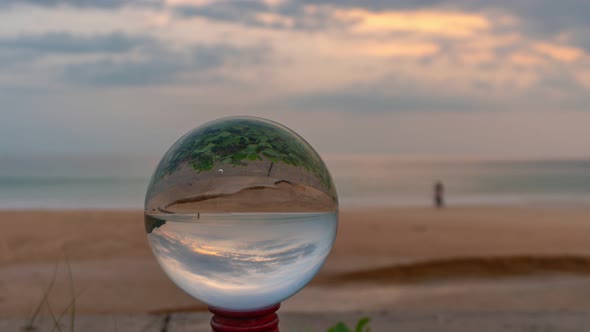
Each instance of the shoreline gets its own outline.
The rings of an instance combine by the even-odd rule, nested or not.
[[[435,211],[454,210],[478,210],[493,209],[516,210],[527,210],[531,209],[538,210],[556,210],[590,211],[590,200],[588,204],[584,203],[571,202],[547,204],[538,203],[516,203],[512,204],[500,203],[471,203],[447,204],[442,208],[435,208],[432,203],[412,204],[388,204],[378,203],[372,204],[354,203],[344,204],[340,203],[338,210],[342,212],[357,211],[364,211],[368,213],[372,213],[372,211],[383,211],[387,210],[396,211],[415,211],[420,210],[424,211],[431,210]],[[0,217],[5,213],[27,213],[44,212],[53,213],[88,212],[92,213],[113,212],[136,213],[143,213],[145,209],[141,208],[127,206],[121,207],[114,206],[96,207],[88,206],[86,207],[36,207],[32,208],[12,207],[0,207]]]
[[[574,194],[562,194],[558,193],[546,194],[501,194],[497,193],[492,195],[484,195],[464,194],[460,195],[452,194],[447,195],[446,199],[447,207],[452,208],[535,208],[578,209],[590,208],[590,194],[586,193]],[[54,201],[45,199],[27,201],[13,201],[5,200],[0,203],[0,211],[77,211],[143,211],[143,206],[136,203],[143,202],[144,196],[135,199],[112,201],[107,201],[95,203],[83,202]],[[427,209],[433,207],[432,199],[426,191],[424,196],[370,195],[355,196],[343,195],[339,196],[340,209],[407,209]]]

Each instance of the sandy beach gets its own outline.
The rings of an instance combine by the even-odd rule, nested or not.
[[[385,311],[404,309],[418,310],[457,309],[590,309],[590,267],[590,209],[478,207],[438,209],[419,208],[342,209],[336,244],[325,266],[309,286],[283,304],[282,312],[313,312],[317,310],[332,312],[362,310]],[[143,227],[143,217],[141,211],[1,211],[0,217],[0,313],[6,317],[29,316],[56,274],[49,299],[52,308],[59,312],[71,302],[72,296],[65,256],[71,268],[76,299],[76,311],[80,314],[132,314],[206,310],[206,306],[187,296],[168,280],[152,256]]]

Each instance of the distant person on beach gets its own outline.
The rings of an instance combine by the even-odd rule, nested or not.
[[[434,201],[435,207],[440,208],[444,207],[444,185],[441,181],[437,181],[434,186]]]

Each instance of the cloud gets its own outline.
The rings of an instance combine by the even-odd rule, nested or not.
[[[118,8],[126,6],[146,6],[163,9],[172,8],[181,16],[200,16],[217,20],[235,22],[280,28],[291,27],[295,28],[325,27],[328,22],[321,23],[319,19],[326,18],[326,13],[318,14],[326,7],[328,11],[345,10],[359,10],[370,11],[377,15],[393,11],[422,11],[426,10],[461,11],[478,13],[486,11],[502,11],[524,20],[529,33],[535,35],[554,35],[561,32],[574,30],[580,32],[590,25],[587,15],[590,10],[590,2],[583,0],[565,0],[561,1],[545,0],[496,1],[474,0],[344,0],[340,1],[326,0],[270,1],[259,0],[222,1],[205,0],[42,0],[4,0],[0,6],[27,4],[48,7],[66,6],[82,8]]]
[[[21,5],[25,4],[36,5],[46,7],[68,6],[86,8],[117,8],[129,5],[133,5],[137,6],[144,5],[154,5],[162,1],[157,0],[88,0],[3,0],[0,6]]]
[[[439,51],[439,47],[436,43],[428,42],[423,42],[413,43],[407,42],[402,44],[382,43],[377,43],[374,42],[363,44],[358,49],[353,52],[363,55],[367,55],[377,57],[409,57],[418,58],[435,54]]]
[[[518,94],[514,101],[514,103],[530,109],[543,109],[556,111],[567,110],[571,110],[586,111],[590,110],[590,98],[589,89],[582,84],[576,77],[574,72],[562,67],[554,67],[546,69],[541,69],[538,80],[533,84]]]
[[[267,61],[272,50],[268,45],[262,44],[238,46],[221,43],[202,43],[171,46],[167,43],[148,35],[131,35],[118,32],[94,35],[76,35],[64,32],[51,32],[43,34],[33,34],[0,38],[0,68],[6,68],[5,75],[11,72],[25,76],[26,67],[21,66],[39,63],[41,59],[51,56],[53,60],[62,58],[66,59],[49,64],[45,63],[42,68],[55,67],[62,72],[62,78],[67,82],[85,85],[108,86],[122,86],[163,84],[182,81],[194,83],[207,83],[218,82],[228,79],[230,75],[215,72],[222,70],[229,71],[236,68],[258,65]],[[187,77],[187,73],[198,74]]]
[[[124,53],[136,48],[154,42],[153,39],[145,36],[131,36],[120,33],[113,33],[105,35],[87,36],[76,36],[69,33],[61,33],[48,33],[40,35],[25,35],[17,37],[7,38],[0,39],[0,50],[23,51],[31,51],[46,55],[48,54],[85,53]]]
[[[294,110],[305,110],[337,112],[365,113],[370,112],[403,112],[426,111],[456,111],[489,110],[499,107],[500,102],[491,98],[486,98],[482,91],[490,90],[485,81],[470,82],[470,87],[464,87],[465,82],[456,82],[453,86],[445,82],[439,82],[417,78],[390,67],[389,72],[380,77],[368,82],[351,84],[321,91],[314,91],[289,97],[285,100],[277,101],[277,104],[291,105]]]
[[[504,19],[512,18],[511,24],[519,25],[506,27],[497,26],[496,29],[517,29],[530,38],[543,40],[561,37],[576,46],[590,51],[590,22],[587,18],[587,14],[590,10],[590,2],[583,0],[567,0],[563,1],[541,0],[504,1],[430,0],[415,1],[405,0],[388,1],[382,0],[359,1],[355,0],[334,1],[324,0],[303,0],[272,3],[265,1],[206,1],[170,6],[179,17],[204,17],[208,19],[274,29],[312,30],[317,31],[333,29],[369,35],[384,33],[426,33],[433,36],[452,37],[472,36],[478,32],[498,24],[497,16],[502,14]]]
[[[344,4],[377,10],[385,10],[395,8],[417,9],[432,8],[440,9],[453,8],[473,12],[485,12],[498,11],[513,16],[519,21],[523,33],[533,38],[543,39],[556,37],[562,35],[567,35],[573,44],[590,51],[590,21],[587,14],[590,10],[590,2],[583,0],[566,0],[562,1],[544,0],[494,1],[478,0],[474,1],[460,0],[440,0],[438,1],[351,1],[339,2],[340,7]]]
[[[125,56],[135,50],[153,46],[158,42],[149,36],[133,36],[119,33],[85,36],[78,36],[63,32],[51,32],[43,34],[34,34],[0,38],[0,66],[3,70],[0,74],[0,83],[5,89],[8,82],[16,83],[13,78],[8,78],[6,83],[2,84],[2,76],[23,78],[29,77],[39,81],[44,73],[44,69],[49,69],[47,65],[35,66],[47,58],[67,58],[74,62],[76,58],[104,56]]]
[[[250,19],[252,14],[261,12],[268,11],[269,6],[261,2],[255,1],[225,1],[221,2],[217,2],[201,5],[181,5],[176,7],[176,12],[181,15],[187,17],[198,16],[202,16],[214,19],[225,21],[246,22]]]
[[[355,28],[365,31],[384,28],[395,28],[402,31],[409,25],[425,28],[429,31],[439,30],[437,24],[454,28],[461,33],[470,28],[479,28],[487,22],[481,22],[481,18],[473,18],[457,13],[454,17],[437,15],[435,13],[419,12],[415,13],[407,12],[392,13],[391,11],[429,8],[445,1],[344,1],[340,2],[328,1],[280,1],[276,2],[255,0],[245,1],[234,1],[222,0],[222,1],[172,4],[173,11],[180,17],[203,17],[214,20],[243,24],[251,26],[262,26],[272,28],[285,28],[303,30],[319,30],[331,28],[341,28],[354,26],[358,23],[365,23]],[[424,24],[425,19],[436,24]]]
[[[490,22],[484,17],[480,15],[458,12],[442,11],[401,11],[373,12],[365,10],[355,9],[351,10],[336,10],[335,17],[341,20],[353,22],[352,32],[370,34],[392,33],[393,32],[412,33],[412,32],[428,34],[434,36],[457,37],[465,37],[472,36],[482,30],[486,30],[490,28]]]
[[[342,25],[341,22],[331,19],[332,11],[323,9],[308,10],[299,3],[295,2],[249,1],[218,1],[199,5],[187,5],[173,6],[173,10],[176,15],[183,18],[192,17],[203,17],[208,19],[226,22],[243,24],[248,26],[263,27],[274,29],[319,30]]]
[[[573,47],[563,46],[553,44],[549,43],[537,43],[533,46],[536,51],[540,53],[548,56],[554,59],[559,60],[565,62],[570,62],[578,60],[583,54],[581,50]]]
[[[302,110],[359,112],[363,113],[372,112],[453,111],[460,111],[487,110],[498,106],[498,102],[486,101],[458,93],[437,93],[424,88],[419,88],[415,90],[403,89],[408,93],[397,93],[393,95],[370,88],[359,89],[358,87],[349,87],[332,91],[308,94],[289,98],[287,103],[297,109]]]
[[[540,0],[502,1],[468,0],[391,0],[345,0],[341,1],[323,0],[282,1],[256,0],[235,1],[223,0],[103,0],[99,1],[87,0],[9,0],[1,2],[0,6],[26,4],[47,7],[69,6],[75,8],[87,8],[116,9],[124,7],[149,7],[162,14],[172,12],[176,14],[177,18],[202,17],[217,21],[274,29],[287,29],[320,31],[332,29],[370,34],[389,32],[398,32],[407,33],[424,32],[435,35],[458,36],[472,35],[491,24],[495,26],[494,16],[499,13],[513,18],[516,23],[520,25],[518,29],[528,36],[539,39],[566,38],[571,45],[590,51],[590,23],[586,13],[590,12],[590,2],[583,0],[566,0],[562,1]],[[490,16],[491,22],[486,21],[486,16]]]
[[[5,69],[9,69],[15,66],[29,63],[37,59],[39,55],[38,53],[27,51],[27,52],[8,50],[0,50],[0,68]]]
[[[590,12],[590,2],[583,0],[566,0],[562,1],[540,0],[526,0],[520,1],[502,2],[502,6],[496,2],[480,1],[480,5],[484,8],[490,8],[501,9],[514,14],[524,20],[529,27],[528,32],[533,34],[542,35],[551,35],[565,31],[571,30],[575,30],[590,26],[590,23],[587,18],[587,13]]]
[[[79,84],[105,86],[110,85],[144,85],[168,83],[172,81],[177,73],[179,73],[184,67],[182,64],[167,60],[163,60],[150,59],[149,61],[137,62],[131,62],[127,61],[118,63],[111,60],[103,60],[90,63],[76,64],[66,66],[64,70],[63,76],[67,82]]]
[[[244,46],[246,47],[233,46],[225,44],[205,44],[201,45],[198,45],[193,48],[192,53],[196,64],[199,69],[220,66],[224,64],[241,65],[261,64],[268,60],[268,56],[272,50],[268,45]]]
[[[0,38],[0,67],[3,71],[0,76],[0,84],[5,88],[12,85],[10,77],[29,77],[39,82],[45,74],[45,79],[86,86],[135,86],[158,85],[180,82],[202,84],[228,82],[232,80],[232,70],[255,67],[268,61],[272,50],[267,44],[260,44],[240,46],[221,43],[191,43],[173,46],[149,35],[131,35],[118,32],[94,35],[76,35],[64,32],[51,32],[43,34],[33,34]],[[51,77],[57,73],[59,77]],[[34,74],[31,68],[36,68]]]
[[[266,45],[247,46],[241,47],[223,44],[203,44],[190,47],[188,50],[170,51],[164,45],[160,44],[146,52],[149,56],[140,60],[126,60],[122,61],[104,60],[68,65],[64,68],[63,76],[67,82],[78,84],[101,86],[136,86],[175,83],[179,82],[190,83],[213,83],[231,80],[231,75],[219,72],[223,69],[235,68],[260,64],[265,62],[271,50]]]
[[[373,112],[457,111],[462,112],[539,110],[544,111],[587,111],[590,104],[590,95],[586,86],[576,78],[575,73],[558,65],[547,68],[540,68],[535,74],[535,79],[527,85],[516,88],[517,82],[503,82],[501,86],[488,79],[473,79],[465,82],[457,81],[455,86],[443,82],[425,81],[393,73],[375,81],[363,84],[355,84],[318,92],[312,92],[293,96],[273,102],[279,105],[289,105],[294,110],[362,113]],[[510,85],[515,85],[513,89],[509,88]]]

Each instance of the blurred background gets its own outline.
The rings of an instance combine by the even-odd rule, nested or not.
[[[590,80],[590,31],[585,14],[590,8],[586,1],[417,1],[218,1],[208,0],[10,1],[0,3],[0,101],[2,112],[0,150],[0,208],[60,208],[83,207],[141,208],[145,185],[158,159],[177,138],[196,126],[220,117],[235,115],[263,116],[284,124],[301,134],[324,156],[336,178],[343,204],[429,204],[431,183],[439,179],[446,181],[450,199],[459,203],[590,202],[588,163]]]

